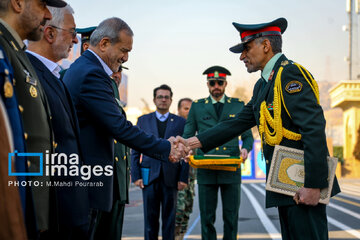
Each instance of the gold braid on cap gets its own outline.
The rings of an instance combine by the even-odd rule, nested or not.
[[[273,112],[274,117],[272,117],[266,105],[266,101],[262,101],[260,108],[260,120],[259,131],[261,138],[261,146],[263,146],[263,140],[267,144],[272,146],[279,145],[283,138],[284,137],[290,140],[299,141],[301,138],[301,134],[291,131],[283,127],[281,116],[282,105],[290,118],[291,118],[289,111],[286,107],[283,95],[281,83],[281,75],[283,70],[283,66],[281,66],[278,72],[275,80],[274,89]],[[292,63],[296,65],[304,77],[311,87],[316,97],[318,105],[319,103],[319,93],[318,86],[316,82],[308,71],[298,63]],[[272,132],[269,127],[269,125],[273,130]]]

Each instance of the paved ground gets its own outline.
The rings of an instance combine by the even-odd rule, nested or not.
[[[265,209],[265,189],[265,182],[246,182],[242,184],[241,203],[238,224],[238,239],[281,239],[279,222],[276,208]],[[343,192],[332,199],[327,209],[328,215],[329,230],[330,239],[360,239],[360,179],[354,179],[352,180],[342,180],[340,184]],[[139,240],[143,239],[143,210],[141,189],[132,188],[130,192],[131,203],[127,207],[125,211],[125,217],[123,235],[123,240]],[[200,230],[200,221],[198,202],[196,197],[194,205],[194,210],[190,219],[190,226],[186,235],[186,239],[190,240],[201,239]],[[222,239],[222,232],[223,226],[221,208],[221,198],[219,198],[219,204],[217,210],[216,228],[218,235],[218,239]]]

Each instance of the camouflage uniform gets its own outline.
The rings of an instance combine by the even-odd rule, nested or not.
[[[180,191],[178,191],[177,200],[176,212],[175,227],[175,236],[176,240],[179,239],[183,239],[185,233],[186,233],[190,216],[191,212],[192,214],[194,195],[195,197],[195,169],[194,169],[190,167],[189,171],[189,182],[187,187]]]

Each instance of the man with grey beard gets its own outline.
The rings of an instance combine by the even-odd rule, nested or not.
[[[60,67],[57,62],[68,57],[71,50],[74,44],[78,43],[75,28],[76,27],[73,15],[74,11],[69,4],[63,8],[48,7],[53,17],[44,27],[42,38],[38,41],[29,43],[27,52],[30,60],[35,69],[40,81],[44,88],[52,114],[51,122],[53,127],[54,136],[57,146],[54,151],[59,154],[64,154],[69,158],[75,154],[79,157],[79,161],[75,164],[66,163],[67,171],[75,165],[79,170],[82,165],[83,160],[80,147],[79,131],[78,122],[74,107],[69,93],[66,87],[60,79]],[[58,170],[53,178],[54,181],[70,183],[69,186],[56,186],[56,197],[59,211],[58,215],[59,219],[59,232],[55,231],[50,231],[49,236],[53,239],[87,239],[87,231],[89,208],[88,201],[87,187],[74,183],[82,181],[81,176],[69,176],[62,171]],[[64,164],[60,157],[58,157],[55,164]]]

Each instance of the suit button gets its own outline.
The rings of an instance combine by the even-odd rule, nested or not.
[[[119,160],[118,157],[115,157],[115,160],[118,161]]]
[[[269,160],[266,160],[266,164],[269,164]]]
[[[20,112],[22,113],[24,110],[24,109],[20,104],[18,107]]]
[[[25,140],[29,139],[28,138],[28,135],[25,131],[24,136]]]
[[[219,147],[217,147],[216,150],[217,152],[219,149]]]
[[[51,119],[49,120],[52,120],[52,116],[48,117]]]
[[[32,166],[31,165],[31,163],[29,159],[27,162],[28,167]]]
[[[117,142],[114,138],[114,144],[117,144]]]
[[[226,150],[228,148],[224,147],[223,146],[223,150]]]

